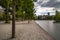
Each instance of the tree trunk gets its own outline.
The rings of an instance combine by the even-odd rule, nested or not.
[[[9,23],[9,10],[8,12],[9,8],[9,4],[7,2],[5,9],[6,7],[5,12],[5,23]]]
[[[15,4],[15,0],[13,0],[12,3],[13,3],[12,6],[12,38],[15,38],[15,9],[16,5]]]
[[[28,19],[28,25],[30,22],[29,17]]]
[[[22,12],[22,21],[24,21],[24,14]]]
[[[30,23],[29,19],[28,21],[28,25]]]

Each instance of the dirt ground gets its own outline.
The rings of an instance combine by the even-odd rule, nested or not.
[[[53,38],[46,32],[42,29],[33,21],[31,21],[29,25],[27,22],[28,21],[24,21],[22,22],[16,22],[16,26],[15,35],[16,38],[10,39],[11,35],[11,29],[12,31],[11,27],[12,29],[11,23],[9,24],[5,24],[2,22],[0,22],[0,40],[54,40],[54,38]]]

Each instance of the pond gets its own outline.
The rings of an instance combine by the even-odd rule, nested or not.
[[[55,21],[51,20],[36,20],[35,22],[38,24],[46,31],[57,40],[60,40],[60,23],[52,23]]]

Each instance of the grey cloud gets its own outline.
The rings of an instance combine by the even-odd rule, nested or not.
[[[51,7],[60,8],[60,1],[55,0],[51,0],[45,3],[43,3],[43,1],[44,0],[38,2],[38,4],[42,7]]]

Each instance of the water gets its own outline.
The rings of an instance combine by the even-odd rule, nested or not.
[[[56,40],[60,40],[60,23],[52,23],[55,21],[51,21],[43,20],[36,20],[38,21],[34,21],[38,24],[46,31],[56,39]]]

